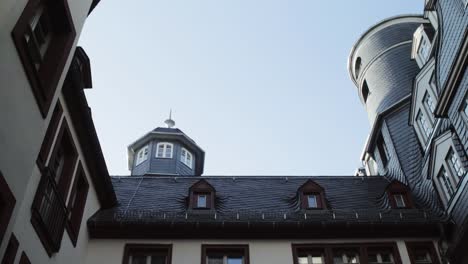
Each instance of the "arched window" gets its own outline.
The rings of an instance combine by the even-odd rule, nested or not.
[[[365,79],[362,87],[362,94],[364,102],[366,103],[369,93],[369,89],[366,81]]]
[[[161,142],[157,144],[156,157],[159,158],[172,158],[173,156],[173,144],[171,143],[165,142]]]
[[[182,147],[181,156],[181,162],[186,165],[190,168],[192,169],[193,165],[193,157],[192,153],[190,153],[187,149],[183,148]]]
[[[361,59],[362,58],[358,57],[355,62],[355,78],[358,79],[362,63]]]

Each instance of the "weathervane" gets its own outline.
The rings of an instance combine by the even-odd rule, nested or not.
[[[167,121],[166,119],[164,123],[166,124],[168,128],[171,128],[175,126],[175,122],[176,121],[172,120],[172,109],[170,109],[169,119],[168,117]]]

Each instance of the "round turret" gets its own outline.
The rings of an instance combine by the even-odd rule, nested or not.
[[[413,79],[419,71],[418,65],[411,58],[412,41],[415,30],[425,21],[423,17],[419,16],[399,16],[382,21],[364,33],[353,47],[348,62],[348,68],[350,76],[357,87],[362,102],[365,106],[372,126],[377,116],[393,105],[411,94]]]

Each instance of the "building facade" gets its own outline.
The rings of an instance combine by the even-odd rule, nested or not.
[[[25,263],[232,264],[338,264],[342,263],[387,264],[468,263],[468,180],[466,176],[468,144],[468,75],[466,67],[468,55],[468,0],[424,0],[424,14],[393,17],[374,25],[361,36],[353,47],[348,60],[349,73],[368,115],[371,130],[361,157],[363,164],[355,177],[297,176],[268,177],[252,176],[203,176],[205,152],[169,118],[166,122],[167,128],[157,127],[128,146],[129,176],[109,177],[83,89],[92,87],[90,61],[83,48],[75,46],[86,18],[98,1],[38,0],[8,1],[0,3],[0,55],[1,110],[0,145],[3,153],[0,158],[0,263]]]

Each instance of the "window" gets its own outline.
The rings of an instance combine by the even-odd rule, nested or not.
[[[455,153],[452,148],[451,148],[446,159],[448,164],[450,164],[450,168],[453,170],[454,174],[458,176],[460,178],[465,174],[465,170],[463,167],[457,154],[455,154]]]
[[[369,250],[368,255],[368,263],[371,264],[392,264],[396,263],[392,251],[387,249],[388,250],[382,249],[384,250]]]
[[[430,136],[432,132],[432,127],[421,111],[418,111],[417,118],[418,123],[420,128],[423,132],[426,139],[428,139]]]
[[[249,252],[248,245],[202,245],[202,264],[249,264]]]
[[[1,264],[13,264],[16,257],[19,245],[19,243],[17,239],[13,233],[12,234],[6,248]]]
[[[405,199],[403,194],[394,194],[393,196],[395,200],[396,207],[399,208],[405,208],[406,206]]]
[[[157,158],[172,158],[173,156],[173,144],[171,143],[162,142],[157,144],[157,148],[156,155]]]
[[[197,182],[190,187],[189,192],[189,202],[188,209],[214,209],[216,193],[215,190],[206,180],[202,179]]]
[[[86,176],[82,167],[80,163],[77,171],[73,188],[72,187],[72,192],[68,201],[68,209],[67,226],[67,230],[74,246],[76,246],[78,236],[86,203],[89,186],[87,181]]]
[[[438,258],[433,245],[432,242],[406,242],[406,244],[411,262],[411,264],[437,264],[439,263]]]
[[[41,177],[34,199],[31,210],[31,222],[49,256],[58,251],[60,247],[61,240],[65,227],[67,212],[64,201],[68,195],[69,188],[75,167],[79,158],[66,121],[64,118],[60,129],[56,138],[55,144],[47,165],[41,172]]]
[[[363,85],[362,90],[362,94],[364,102],[365,103],[366,103],[369,95],[369,89],[366,81],[365,79]]]
[[[0,170],[0,244],[1,244],[12,215],[16,201],[16,200],[5,179],[3,175]]]
[[[323,188],[315,182],[311,180],[307,180],[303,185],[299,187],[298,192],[300,199],[300,204],[302,209],[322,209],[326,208],[325,197],[325,193]]]
[[[426,92],[423,98],[423,103],[424,101],[425,106],[430,113],[433,113],[435,109],[435,104],[431,95],[426,91]]]
[[[192,154],[187,150],[184,148],[182,148],[181,155],[181,159],[182,163],[186,165],[190,168],[192,168],[193,158]]]
[[[420,54],[424,61],[428,61],[426,60],[428,59],[431,47],[429,46],[431,46],[429,41],[426,37],[422,36],[422,37],[418,52]]]
[[[40,110],[43,117],[46,116],[65,65],[76,35],[68,6],[68,2],[64,0],[54,0],[50,1],[42,0],[30,0],[21,15],[12,32],[13,39],[32,89]]]
[[[126,264],[171,264],[172,245],[148,244],[126,244],[124,251],[124,258],[123,263]]]
[[[355,66],[355,78],[358,79],[360,71],[360,69],[362,65],[361,57],[359,57],[356,59]]]
[[[147,145],[140,149],[137,153],[136,162],[136,166],[147,160],[148,156],[149,146]]]
[[[205,194],[197,194],[197,207],[200,208],[206,208],[207,206],[207,195]]]
[[[318,249],[316,250],[312,250],[301,252],[298,254],[297,261],[298,264],[325,264],[325,255],[323,251],[323,250]]]
[[[334,250],[333,257],[333,264],[343,264],[354,263],[358,264],[361,263],[360,260],[360,255],[358,251],[359,250],[349,249],[336,249],[338,250]]]
[[[377,243],[373,244],[341,244],[337,245],[333,244],[294,244],[292,245],[294,264],[347,264],[351,263],[356,264],[364,263],[369,264],[392,264],[401,263],[396,244],[392,243]]]
[[[386,167],[390,158],[389,152],[386,144],[382,135],[383,134],[380,134],[377,140],[377,148],[384,168]]]
[[[386,191],[387,192],[391,207],[394,209],[400,209],[413,208],[413,202],[411,198],[410,191],[408,187],[402,183],[398,181],[394,180],[387,186]]]
[[[437,177],[439,184],[442,188],[443,190],[443,194],[447,201],[449,201],[454,192],[454,189],[451,182],[448,174],[445,168],[442,166],[440,171]]]
[[[309,194],[307,195],[308,203],[308,208],[316,208],[318,207],[317,200],[317,196],[314,194]]]

